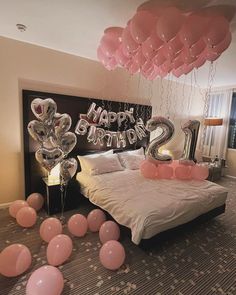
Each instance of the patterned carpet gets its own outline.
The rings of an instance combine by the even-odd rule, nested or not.
[[[218,183],[227,187],[230,191],[227,203],[226,213],[214,219],[192,228],[169,240],[156,245],[151,250],[145,251],[131,243],[127,235],[123,234],[122,243],[126,250],[127,257],[124,266],[118,271],[108,271],[101,266],[98,257],[100,245],[98,235],[90,232],[83,238],[73,238],[74,249],[69,261],[59,268],[64,275],[65,283],[63,295],[78,295],[82,294],[101,295],[111,294],[184,295],[236,295],[236,181],[224,178]],[[38,234],[38,228],[45,216],[43,212],[38,219],[37,226],[31,229],[22,229],[10,218],[6,209],[1,209],[0,214],[0,249],[15,242],[22,243],[30,248],[33,258],[33,262],[29,271],[20,277],[10,279],[0,276],[0,295],[25,295],[25,286],[32,271],[47,263],[45,254],[46,244],[41,241]],[[85,214],[91,209],[85,206],[78,211]],[[66,212],[67,219],[74,212]],[[68,232],[65,227],[64,233]]]

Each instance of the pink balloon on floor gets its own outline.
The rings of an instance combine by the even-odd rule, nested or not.
[[[47,265],[46,265],[39,268],[32,273],[27,283],[26,288],[26,295],[59,295],[62,293],[64,286],[64,281],[62,273],[55,267]]]
[[[99,237],[102,244],[110,240],[118,240],[120,236],[120,230],[118,225],[113,221],[105,221],[100,228],[99,233]]]
[[[73,244],[71,239],[68,235],[60,234],[55,237],[49,242],[46,253],[48,262],[49,264],[54,266],[58,266],[64,263],[70,256],[72,252]]]
[[[72,235],[76,236],[77,237],[82,237],[86,234],[88,229],[88,225],[87,218],[81,214],[76,214],[72,216],[71,216],[68,222],[68,229]]]
[[[43,221],[41,225],[40,226],[40,230],[39,230],[41,238],[46,242],[48,243],[53,238],[58,235],[62,233],[62,225],[60,221],[56,218],[50,217]]]
[[[33,208],[29,207],[22,207],[18,212],[16,216],[16,220],[19,225],[26,228],[32,227],[36,222],[37,218],[37,216],[36,212]]]
[[[208,167],[199,165],[195,165],[192,169],[191,174],[193,179],[196,180],[203,180],[207,179],[209,175],[209,171]]]
[[[155,179],[157,174],[157,169],[156,165],[147,160],[145,160],[141,163],[140,168],[141,173],[145,178],[154,179]]]
[[[0,274],[7,277],[14,277],[22,274],[30,267],[32,260],[31,254],[28,248],[25,246],[21,244],[12,244],[1,251],[0,256]]]
[[[177,179],[184,180],[190,180],[191,178],[191,166],[183,165],[179,165],[181,166],[176,167],[175,172],[175,176]]]
[[[98,232],[102,224],[106,221],[106,217],[104,213],[101,209],[94,209],[88,214],[87,218],[89,230],[92,232]]]
[[[12,217],[16,218],[16,215],[19,210],[24,207],[28,207],[29,206],[27,202],[22,200],[18,200],[14,201],[10,206],[9,209],[9,213]]]
[[[157,169],[158,173],[158,178],[163,179],[171,179],[173,177],[173,173],[174,173],[173,167],[169,166],[171,165],[160,164]]]
[[[120,268],[124,262],[125,260],[125,251],[123,246],[117,241],[112,240],[107,242],[101,247],[99,254],[100,261],[102,265],[106,268],[110,270],[116,270]]]
[[[42,195],[39,193],[33,193],[29,195],[27,199],[27,204],[28,202],[29,206],[33,208],[37,211],[39,211],[42,207],[44,203],[44,199]]]

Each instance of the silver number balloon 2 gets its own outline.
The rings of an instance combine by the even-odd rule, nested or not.
[[[199,131],[200,123],[198,120],[190,120],[184,124],[182,128],[182,130],[185,134],[185,137],[184,150],[182,155],[180,161],[184,163],[185,162],[189,162],[193,161],[196,162],[195,155],[196,148],[197,144],[198,135]]]
[[[168,119],[164,117],[158,116],[156,116],[147,121],[146,128],[150,133],[158,128],[162,129],[161,130],[161,134],[152,140],[147,147],[146,152],[146,158],[150,160],[157,163],[167,163],[171,161],[173,161],[172,160],[171,156],[159,153],[159,149],[160,147],[170,141],[174,134],[175,129],[173,123]]]

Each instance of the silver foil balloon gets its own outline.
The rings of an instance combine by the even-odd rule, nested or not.
[[[185,133],[185,137],[184,150],[182,155],[180,159],[180,162],[184,164],[185,163],[191,163],[192,161],[196,162],[195,155],[196,148],[197,144],[198,135],[200,126],[200,122],[197,120],[190,120],[184,124],[182,128],[183,132]]]
[[[60,167],[61,183],[63,185],[67,185],[69,181],[75,174],[77,170],[77,165],[78,167],[77,161],[73,158],[67,158],[69,159],[65,159],[60,163]]]
[[[117,120],[117,114],[114,112],[108,112],[108,119],[109,125]]]
[[[55,134],[57,137],[61,136],[70,129],[72,122],[71,118],[68,114],[64,113],[65,114],[56,113],[54,117],[54,126]]]
[[[154,117],[147,121],[146,128],[147,130],[151,132],[159,128],[162,130],[161,134],[152,140],[149,144],[146,149],[146,157],[150,160],[157,163],[164,163],[172,161],[172,158],[168,155],[162,154],[159,152],[159,148],[163,145],[170,141],[174,134],[174,130],[175,130],[173,123],[168,119],[164,117],[158,116]]]
[[[43,122],[35,120],[31,121],[30,121],[27,127],[29,133],[33,139],[37,141],[41,144],[42,144],[45,142],[49,139],[49,133],[50,135],[49,129],[45,125]]]
[[[126,116],[125,112],[119,112],[117,114],[117,118],[118,126],[119,128],[122,124],[122,122],[126,120]]]
[[[135,119],[133,115],[133,109],[128,110],[130,111],[126,110],[125,109],[125,113],[129,119],[130,123],[135,123]]]
[[[87,117],[92,120],[92,121],[96,123],[98,120],[102,111],[102,109],[103,108],[99,107],[96,109],[95,110],[96,106],[96,103],[92,103],[89,108],[87,113]]]
[[[138,140],[141,140],[147,136],[146,131],[146,127],[145,129],[144,123],[142,119],[143,118],[139,118],[136,122],[135,126],[134,127],[136,133],[138,138],[140,139]]]
[[[106,134],[106,131],[104,129],[100,128],[96,128],[96,137],[93,143],[96,145],[99,144],[102,146],[104,145],[104,138]]]
[[[87,133],[89,125],[88,121],[84,119],[80,119],[77,124],[75,128],[75,133],[79,135],[85,135]]]
[[[115,137],[117,141],[117,133],[113,131],[106,131],[104,139],[105,138],[107,143],[107,145],[106,143],[107,147],[111,147],[113,142],[113,138]]]
[[[120,131],[115,132],[117,133],[117,148],[122,148],[120,147],[125,148],[126,146],[126,132],[124,131],[120,132]]]
[[[50,149],[44,148],[40,148],[36,151],[35,156],[36,160],[48,171],[50,172],[52,168],[53,169],[63,158],[63,152],[61,149],[57,148]]]
[[[137,135],[134,129],[128,129],[126,132],[127,137],[130,144],[135,144],[133,143],[137,142]]]
[[[107,127],[109,126],[108,114],[107,110],[103,110],[100,115],[98,123],[99,126],[105,125],[103,126]]]
[[[96,128],[97,130],[96,126],[92,125],[89,127],[88,137],[87,135],[87,141],[90,142],[94,142],[96,139]]]
[[[45,99],[35,98],[31,103],[31,109],[36,118],[42,121],[51,121],[56,113],[57,109],[57,106],[54,100],[50,98]]]
[[[75,146],[77,142],[77,138],[75,134],[71,132],[67,132],[61,136],[57,141],[58,146],[65,154],[69,154],[73,149]]]

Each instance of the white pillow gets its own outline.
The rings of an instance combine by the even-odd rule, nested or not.
[[[140,155],[126,154],[120,153],[119,156],[120,161],[123,167],[130,170],[136,170],[140,168],[140,166],[141,162],[145,159],[144,155]]]
[[[118,153],[118,155],[128,155],[126,154],[132,155],[130,154],[135,155],[143,155],[144,157],[144,149],[142,146],[141,148],[133,150],[130,150]]]
[[[121,164],[117,155],[118,154],[113,154],[109,155],[102,155],[97,157],[91,158],[82,159],[86,167],[86,173],[88,173],[91,175],[96,175],[101,174],[118,171],[124,170],[124,169]]]
[[[77,157],[80,163],[81,170],[82,172],[86,172],[88,169],[87,169],[85,160],[87,159],[96,158],[102,155],[109,155],[113,154],[113,150],[111,150],[113,149],[109,150],[105,152],[96,153],[88,155],[82,156],[78,155]]]

